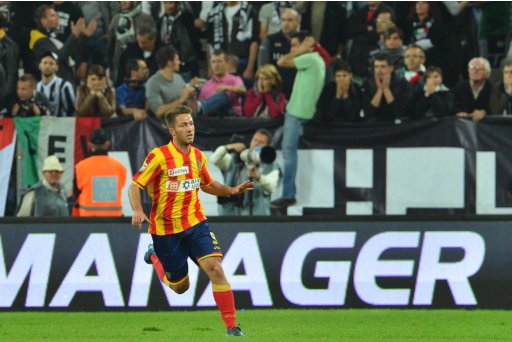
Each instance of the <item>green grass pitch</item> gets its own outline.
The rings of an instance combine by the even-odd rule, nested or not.
[[[348,309],[282,310],[263,309],[257,310],[238,311],[237,317],[246,336],[244,340],[261,341],[461,341],[512,341],[512,311],[494,310],[422,310],[388,309]],[[82,313],[70,312],[66,313],[44,312],[0,312],[0,340],[5,342],[16,341],[195,341],[205,342],[225,340],[225,330],[217,310],[199,311],[174,311],[165,312],[102,312]]]

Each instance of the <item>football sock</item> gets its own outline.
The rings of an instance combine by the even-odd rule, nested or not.
[[[224,285],[212,284],[213,294],[216,303],[220,311],[223,320],[226,326],[226,329],[230,329],[236,326],[236,312],[233,293],[230,285]]]
[[[171,287],[171,285],[169,279],[167,278],[165,270],[164,270],[163,266],[156,255],[157,254],[153,254],[150,258],[153,264],[155,270],[160,280],[166,285],[170,287]]]

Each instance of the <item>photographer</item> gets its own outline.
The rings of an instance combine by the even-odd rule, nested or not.
[[[12,106],[12,111],[11,112],[12,116],[27,117],[45,115],[49,115],[49,104],[48,100],[44,94],[36,91],[36,79],[30,74],[25,74],[18,79],[17,86],[17,98]]]
[[[231,216],[270,215],[270,198],[271,194],[277,187],[280,176],[280,172],[277,164],[273,161],[267,164],[263,163],[251,163],[252,159],[251,152],[257,152],[257,147],[268,147],[271,140],[271,133],[265,129],[259,129],[253,136],[248,150],[244,143],[232,143],[218,147],[213,154],[211,158],[211,162],[222,170],[226,184],[231,185],[250,178],[254,183],[255,187],[251,193],[245,193],[240,196],[218,197],[218,202],[220,205],[219,214],[225,216]],[[276,153],[273,149],[269,148],[271,152]]]

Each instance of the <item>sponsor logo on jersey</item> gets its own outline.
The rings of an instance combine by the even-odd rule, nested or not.
[[[175,176],[184,175],[189,173],[189,168],[188,166],[184,166],[182,167],[171,169],[168,170],[168,176],[171,177]]]
[[[200,178],[196,178],[194,179],[190,179],[179,181],[167,181],[166,184],[166,188],[167,192],[180,192],[193,191],[199,188],[201,179]]]

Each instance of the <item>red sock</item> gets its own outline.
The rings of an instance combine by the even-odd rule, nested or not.
[[[230,328],[236,327],[236,312],[233,293],[229,285],[222,285],[212,284],[213,294],[216,303],[220,311],[223,320],[225,324],[227,329],[232,329]]]
[[[163,267],[163,266],[156,255],[157,254],[152,254],[150,258],[153,264],[155,270],[158,276],[161,281],[162,282],[167,285],[170,286],[169,280],[167,278],[166,273]]]

